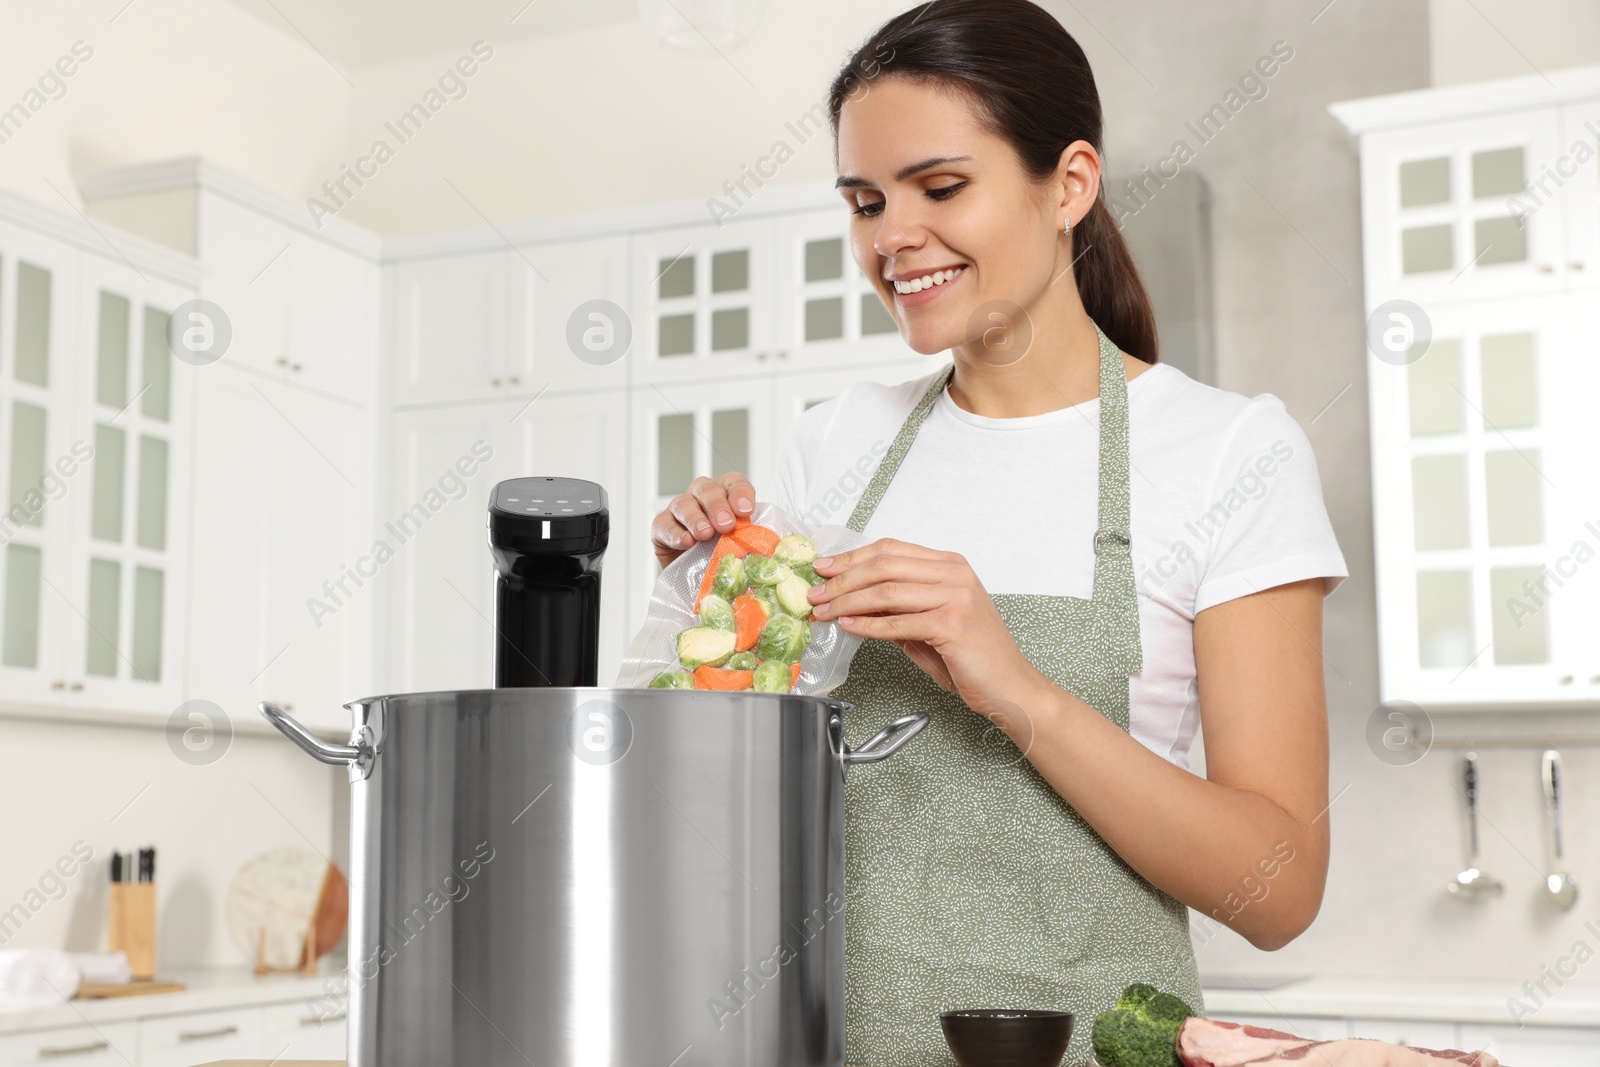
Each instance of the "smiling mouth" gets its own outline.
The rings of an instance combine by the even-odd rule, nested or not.
[[[897,280],[892,282],[895,292],[901,295],[909,295],[942,285],[960,276],[967,268],[963,265],[954,269],[936,271],[931,274],[904,280]]]

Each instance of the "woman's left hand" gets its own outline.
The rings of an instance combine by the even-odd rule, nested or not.
[[[814,566],[826,582],[809,590],[816,620],[837,622],[847,633],[892,641],[939,686],[960,696],[972,709],[1006,727],[1006,715],[1031,702],[1026,691],[1046,681],[1022,653],[983,586],[964,557],[886,538],[848,552],[816,560]]]

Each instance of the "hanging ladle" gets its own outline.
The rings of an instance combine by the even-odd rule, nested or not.
[[[1570,909],[1577,899],[1578,889],[1575,879],[1564,868],[1561,827],[1561,761],[1558,751],[1548,750],[1542,754],[1542,776],[1553,838],[1553,863],[1546,880],[1546,896],[1553,906],[1562,911]]]
[[[1469,817],[1470,837],[1470,866],[1458,874],[1448,887],[1452,894],[1472,902],[1479,902],[1498,898],[1503,892],[1503,884],[1479,869],[1478,757],[1475,752],[1467,752],[1465,759],[1464,783]]]

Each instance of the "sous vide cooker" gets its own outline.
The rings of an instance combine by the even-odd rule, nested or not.
[[[487,519],[494,580],[495,687],[374,696],[349,702],[353,728],[345,744],[321,739],[271,702],[259,705],[266,718],[312,757],[347,768],[352,789],[348,969],[309,1004],[315,1014],[347,1012],[350,1067],[640,1067],[842,1067],[844,1013],[843,785],[849,767],[886,759],[928,723],[926,713],[902,716],[853,749],[844,738],[845,702],[822,696],[598,687],[596,683],[601,566],[610,531],[605,491],[591,481],[531,476],[500,482],[491,493]]]

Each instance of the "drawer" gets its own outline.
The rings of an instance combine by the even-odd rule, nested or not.
[[[276,1060],[345,1060],[347,1055],[345,1014],[328,1015],[314,1011],[305,1002],[266,1005],[261,1010],[260,1057]]]
[[[61,1067],[120,1067],[139,1063],[139,1030],[136,1022],[120,1022],[22,1033],[0,1037],[0,1067],[20,1067],[38,1065]]]
[[[259,1009],[253,1007],[220,1011],[149,1018],[141,1021],[139,1067],[189,1067],[218,1060],[256,1058],[258,1053]]]

